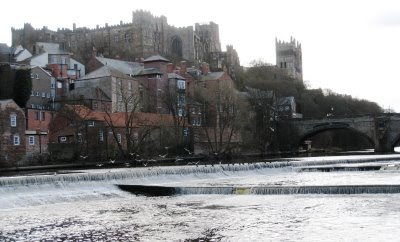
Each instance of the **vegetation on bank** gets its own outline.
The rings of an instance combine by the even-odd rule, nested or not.
[[[375,114],[382,113],[383,109],[376,103],[368,100],[354,98],[350,95],[340,94],[334,92],[330,90],[316,89],[309,89],[304,82],[299,80],[295,80],[286,75],[283,70],[266,63],[253,61],[252,66],[244,70],[239,71],[236,83],[239,89],[242,89],[247,86],[264,90],[269,90],[274,91],[277,97],[294,96],[297,103],[298,112],[303,114],[303,117],[308,118],[320,118],[329,115],[341,116],[350,115]]]

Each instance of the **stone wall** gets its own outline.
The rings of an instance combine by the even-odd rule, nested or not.
[[[92,51],[96,49],[98,53],[110,58],[122,59],[130,61],[136,61],[155,54],[161,54],[174,60],[174,57],[191,61],[203,61],[203,57],[210,51],[221,51],[218,25],[212,22],[208,24],[196,24],[196,30],[191,26],[180,28],[175,27],[168,24],[167,18],[163,16],[157,17],[146,11],[134,11],[132,15],[132,23],[122,23],[110,26],[106,23],[104,27],[97,27],[93,29],[85,28],[76,28],[75,23],[72,30],[63,28],[56,31],[49,30],[46,26],[41,29],[35,29],[29,24],[25,24],[23,29],[16,29],[12,28],[12,44],[15,46],[20,44],[32,52],[37,52],[33,48],[35,41],[59,43],[61,48],[74,53],[74,58],[83,63],[87,63],[92,55]]]

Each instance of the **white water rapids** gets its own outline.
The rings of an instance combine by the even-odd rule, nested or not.
[[[252,195],[193,195],[158,197],[136,196],[118,189],[114,184],[133,184],[181,187],[223,187],[266,187],[358,185],[383,185],[400,184],[400,170],[345,171],[335,172],[304,172],[299,168],[310,166],[336,166],[395,165],[400,156],[370,156],[307,158],[273,163],[265,162],[250,164],[230,165],[166,167],[134,168],[93,170],[84,170],[71,174],[49,174],[0,178],[0,241],[13,240],[23,241],[42,240],[110,240],[130,241],[134,240],[149,241],[212,239],[216,241],[267,241],[285,240],[306,241],[371,240],[392,241],[400,237],[400,232],[397,228],[400,224],[400,194],[371,194],[337,195],[309,194],[272,196]]]

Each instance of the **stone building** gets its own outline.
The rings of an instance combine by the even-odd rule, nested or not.
[[[108,97],[111,101],[111,112],[120,112],[125,111],[124,104],[127,99],[135,99],[138,95],[138,81],[114,68],[107,66],[103,66],[98,69],[88,74],[81,78],[75,83],[75,87],[78,91],[79,88],[101,88],[103,98]],[[134,105],[135,100],[130,101],[130,105]],[[133,107],[127,107],[129,108],[128,112]]]
[[[36,66],[31,69],[32,91],[31,96],[26,105],[26,106],[35,109],[54,109],[54,101],[56,90],[56,81],[49,71],[46,70],[41,67]]]
[[[95,29],[84,28],[78,28],[73,23],[73,29],[59,29],[56,31],[49,30],[46,26],[41,29],[34,29],[30,24],[26,23],[22,29],[18,29],[12,28],[12,46],[22,45],[32,53],[36,52],[35,42],[49,42],[58,43],[62,49],[73,53],[78,60],[84,63],[88,62],[94,50],[106,57],[123,59],[129,61],[135,61],[152,55],[159,54],[165,56],[174,61],[183,59],[193,62],[201,62],[206,60],[208,53],[221,51],[221,46],[219,38],[219,26],[212,22],[205,24],[195,24],[195,27],[191,26],[178,28],[174,26],[169,25],[165,16],[154,16],[149,12],[140,10],[132,12],[132,23],[123,23],[122,21],[117,25],[108,25],[107,23],[102,27],[97,26]]]
[[[18,161],[24,157],[26,152],[25,139],[25,131],[26,121],[24,111],[11,99],[6,99],[4,100],[0,100],[0,166],[8,166],[13,165]]]
[[[290,42],[287,42],[276,39],[276,64],[278,68],[285,69],[288,75],[294,79],[303,80],[302,63],[302,55],[301,44],[293,38],[291,36]]]

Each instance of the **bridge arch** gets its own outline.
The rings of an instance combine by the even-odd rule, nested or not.
[[[297,145],[299,147],[303,145],[305,141],[311,138],[316,136],[316,135],[327,131],[334,130],[345,130],[350,131],[360,136],[360,137],[364,137],[369,142],[371,146],[375,148],[375,143],[373,137],[371,137],[365,133],[361,131],[350,126],[349,124],[345,123],[331,123],[327,124],[320,124],[315,126],[311,129],[300,135]],[[400,133],[399,135],[399,141],[400,139]]]

